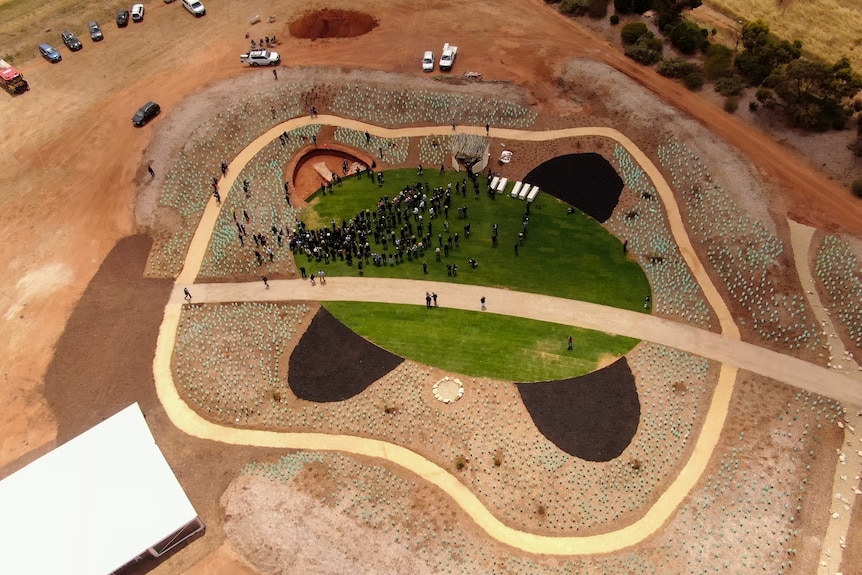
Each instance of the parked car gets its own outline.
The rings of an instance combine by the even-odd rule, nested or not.
[[[206,14],[206,10],[203,4],[198,0],[182,0],[182,4],[186,9],[188,11],[195,16],[198,17],[202,16]]]
[[[266,50],[252,50],[246,54],[242,54],[240,58],[242,63],[247,63],[253,66],[268,65],[278,65],[280,62],[280,56],[277,52]]]
[[[41,43],[39,47],[40,54],[49,61],[53,63],[61,62],[62,58],[60,53],[50,45],[46,43]]]
[[[77,51],[82,49],[83,45],[73,32],[66,30],[61,33],[61,37],[64,44],[72,51]]]
[[[434,70],[435,64],[435,60],[434,56],[433,51],[425,51],[422,61],[422,67],[423,71],[430,72]]]
[[[130,14],[128,10],[121,10],[117,12],[116,23],[118,27],[126,27],[129,21]]]
[[[144,5],[139,3],[133,5],[131,12],[131,18],[133,22],[139,22],[143,21],[144,17]]]
[[[157,103],[150,101],[143,105],[135,114],[132,119],[133,125],[141,127],[157,116],[160,112],[160,107]]]
[[[99,24],[95,21],[91,21],[88,26],[88,27],[92,41],[100,41],[104,38],[103,33],[101,29]]]

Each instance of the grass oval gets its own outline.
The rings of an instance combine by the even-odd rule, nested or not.
[[[353,302],[327,302],[323,305],[338,319],[357,333],[383,348],[404,358],[473,377],[486,377],[508,381],[523,382],[548,381],[573,377],[589,373],[608,363],[609,357],[621,357],[637,344],[638,340],[564,325],[481,312],[420,306]],[[567,338],[570,334],[574,340],[574,350],[567,351]]]

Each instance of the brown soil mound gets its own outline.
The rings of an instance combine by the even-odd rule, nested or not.
[[[289,25],[289,32],[293,37],[314,39],[325,38],[342,38],[359,36],[368,33],[378,25],[376,19],[365,13],[355,11],[335,9],[324,9],[305,14]]]

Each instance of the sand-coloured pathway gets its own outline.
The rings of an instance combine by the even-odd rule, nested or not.
[[[739,365],[760,372],[769,364],[779,368],[769,376],[790,382],[806,362],[779,354],[770,355],[755,346],[756,354],[743,354],[738,330],[729,311],[695,253],[684,226],[673,193],[656,166],[631,140],[612,128],[596,127],[537,132],[492,128],[491,136],[513,140],[538,141],[589,136],[607,137],[622,145],[652,180],[665,205],[669,226],[684,258],[718,318],[722,332],[720,336],[664,320],[578,302],[501,290],[488,300],[494,305],[489,311],[566,323],[650,340],[723,361],[717,385],[693,453],[667,490],[640,520],[617,531],[586,537],[550,537],[519,531],[502,524],[457,477],[414,452],[392,443],[348,436],[307,433],[284,433],[223,427],[202,419],[180,397],[172,379],[171,358],[183,304],[183,286],[192,289],[193,301],[245,301],[307,299],[336,299],[419,304],[428,283],[422,281],[339,278],[311,292],[310,285],[293,280],[272,282],[272,289],[264,292],[260,283],[194,285],[221,207],[211,198],[196,230],[161,325],[154,362],[154,373],[158,396],[172,422],[183,431],[197,437],[235,444],[314,450],[332,450],[382,458],[411,470],[447,493],[487,534],[503,543],[533,553],[560,555],[604,553],[635,545],[653,533],[670,517],[700,478],[720,437]],[[387,129],[331,116],[295,118],[274,127],[255,140],[233,160],[219,188],[228,191],[248,161],[279,134],[312,123],[340,126],[389,138],[451,133],[449,126]],[[446,285],[446,291],[440,288],[443,305],[474,310],[477,299],[474,286]],[[484,127],[457,127],[458,132],[484,135]],[[834,391],[848,388],[846,383],[833,379]],[[393,282],[384,290],[379,282]]]

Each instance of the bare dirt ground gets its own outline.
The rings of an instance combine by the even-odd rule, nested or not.
[[[5,135],[0,145],[6,168],[0,204],[9,221],[0,233],[2,313],[5,327],[0,349],[4,358],[0,407],[0,477],[7,474],[132,400],[141,402],[162,448],[210,528],[208,535],[154,570],[159,573],[180,573],[213,550],[191,573],[241,573],[223,545],[223,511],[218,501],[245,461],[274,456],[269,451],[229,448],[180,436],[165,418],[153,396],[149,345],[105,345],[108,339],[136,341],[145,314],[160,315],[161,286],[147,286],[142,300],[130,299],[101,317],[110,321],[122,317],[127,326],[116,334],[65,333],[75,308],[118,240],[136,231],[135,200],[167,170],[166,159],[182,142],[169,140],[164,149],[149,148],[155,132],[185,121],[177,115],[187,97],[222,79],[238,78],[238,82],[218,94],[226,102],[244,83],[273,81],[269,72],[240,67],[236,56],[247,47],[246,31],[255,36],[278,35],[284,59],[279,81],[288,80],[291,66],[325,66],[417,74],[421,52],[451,40],[461,47],[454,75],[474,68],[487,80],[503,80],[523,87],[531,94],[543,118],[583,125],[604,117],[648,150],[655,146],[654,118],[639,118],[598,101],[561,99],[556,79],[574,57],[586,57],[611,66],[701,125],[737,149],[755,177],[766,182],[763,194],[748,197],[753,214],[793,217],[826,231],[862,235],[862,205],[832,179],[820,172],[822,151],[813,163],[738,117],[729,116],[710,101],[628,60],[609,44],[535,0],[468,5],[443,0],[416,7],[414,3],[364,0],[349,6],[372,15],[379,24],[369,33],[351,38],[307,40],[289,37],[288,19],[309,6],[297,1],[270,0],[253,9],[225,0],[207,0],[208,16],[195,20],[177,4],[148,3],[146,21],[121,30],[105,21],[106,39],[75,54],[64,51],[64,62],[54,65],[35,59],[18,62],[33,89],[22,97],[0,97]],[[72,363],[49,378],[48,368],[57,351],[60,362],[77,357],[103,378],[89,393],[76,393],[88,372]],[[149,98],[162,104],[163,115],[144,129],[134,129],[128,119]],[[109,282],[94,302],[137,289],[128,277]],[[614,91],[615,73],[597,71],[591,77],[605,76],[609,88],[637,109],[637,91]],[[722,147],[707,140],[712,166],[722,165]],[[804,563],[811,567],[816,541],[810,541]],[[140,246],[119,257],[139,262]],[[761,393],[750,403],[759,405],[776,399]],[[151,183],[145,167],[153,161],[157,179]],[[460,23],[457,39],[448,33],[453,19]],[[265,23],[250,25],[247,18],[260,13]],[[268,14],[276,15],[275,23],[265,24]],[[201,117],[213,110],[191,110]],[[89,318],[105,308],[92,307]],[[850,154],[841,147],[831,154]]]

